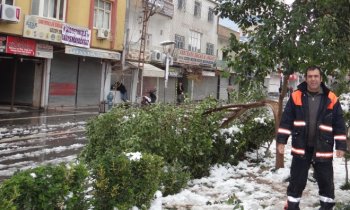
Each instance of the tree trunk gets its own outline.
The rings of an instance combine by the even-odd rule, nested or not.
[[[291,75],[284,75],[283,78],[283,82],[280,95],[279,96],[278,111],[277,118],[275,122],[275,127],[276,137],[277,139],[277,133],[282,115],[283,105],[283,100],[287,92],[288,82],[289,76]],[[277,150],[277,140],[276,142],[276,160],[275,167],[276,169],[283,168],[284,168],[284,154],[279,154]]]

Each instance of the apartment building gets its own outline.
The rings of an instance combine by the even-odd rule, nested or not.
[[[186,93],[191,100],[201,100],[208,96],[212,96],[217,99],[218,91],[218,75],[216,69],[216,65],[218,45],[217,46],[218,39],[217,30],[218,18],[214,13],[214,9],[217,5],[216,1],[206,0],[201,1],[197,0],[177,0],[173,2],[175,3],[174,20],[172,21],[171,34],[172,38],[175,42],[176,50],[175,49],[174,59],[175,65],[184,76],[178,80],[182,80]]]
[[[157,89],[158,101],[163,102],[176,102],[177,95],[176,91],[177,85],[180,81],[184,85],[185,93],[188,98],[195,101],[204,99],[205,97],[212,96],[215,98],[225,100],[226,98],[220,96],[221,92],[225,90],[223,94],[227,94],[226,87],[229,83],[229,78],[220,76],[223,69],[217,68],[217,57],[222,48],[218,46],[219,41],[218,30],[218,18],[214,13],[214,9],[217,5],[216,1],[206,0],[153,0],[149,1],[137,0],[130,0],[127,7],[126,40],[126,67],[123,74],[116,76],[117,80],[123,79],[129,83],[132,90],[131,97],[133,101],[137,101],[141,95],[146,95],[149,90],[153,89]],[[147,30],[143,31],[143,25],[145,6],[144,2],[148,2],[148,9],[153,5],[156,12],[147,20]],[[140,49],[143,38],[145,42],[144,60],[140,61]],[[140,72],[139,63],[144,63],[142,75]],[[168,57],[170,67],[166,69],[166,61]],[[140,91],[140,84],[142,84],[142,91]],[[227,38],[225,44],[229,43]]]
[[[123,72],[119,72],[114,76],[115,80],[123,81],[129,91],[130,101],[133,102],[139,103],[143,95],[148,95],[150,91],[156,90],[156,94],[159,102],[169,102],[169,100],[165,100],[165,97],[169,97],[169,93],[174,92],[173,83],[169,84],[169,88],[171,87],[172,91],[164,90],[165,76],[165,67],[164,63],[165,55],[162,46],[159,44],[163,41],[169,40],[170,36],[170,30],[174,7],[173,3],[170,1],[150,0],[152,1],[142,0],[128,0],[127,6],[125,44],[125,60],[126,60]],[[143,58],[141,55],[141,50],[143,55]],[[145,47],[142,49],[142,45]]]
[[[28,106],[36,108],[98,107],[105,99],[109,89],[113,66],[121,68],[121,61],[123,48],[125,15],[126,7],[125,1],[103,0],[88,0],[84,1],[74,0],[0,0],[0,103],[15,106]]]

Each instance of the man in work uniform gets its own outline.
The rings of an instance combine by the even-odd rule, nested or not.
[[[293,156],[290,173],[290,181],[287,190],[288,199],[285,208],[287,210],[299,210],[299,203],[301,199],[302,193],[306,185],[308,173],[311,163],[313,166],[316,180],[319,188],[320,204],[320,210],[331,210],[335,204],[334,198],[333,165],[332,163],[334,143],[337,157],[343,157],[347,148],[346,143],[346,132],[342,109],[336,95],[327,88],[322,81],[321,70],[319,67],[308,67],[305,73],[305,81],[298,85],[298,89],[292,93],[287,103],[283,113],[277,136],[277,149],[280,154],[284,154],[284,147],[287,142],[289,135],[292,135],[292,147],[291,152]]]

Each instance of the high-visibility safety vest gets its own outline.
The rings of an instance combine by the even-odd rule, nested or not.
[[[323,91],[320,102],[317,119],[317,130],[315,134],[316,141],[314,147],[314,160],[323,161],[332,160],[334,144],[336,150],[347,150],[346,141],[346,132],[342,109],[336,95],[332,92],[321,82],[321,87]],[[297,90],[293,92],[287,103],[282,116],[277,135],[277,142],[279,143],[286,144],[290,135],[292,136],[292,146],[291,153],[295,156],[304,157],[306,151],[308,136],[308,127],[309,121],[308,116],[309,109],[306,89],[308,85],[304,82],[299,85]]]

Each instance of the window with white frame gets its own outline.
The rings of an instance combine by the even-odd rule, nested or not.
[[[194,10],[194,16],[197,17],[201,17],[201,3],[197,1],[195,1]]]
[[[185,47],[185,37],[177,34],[175,34],[175,48],[184,49]]]
[[[207,43],[206,50],[206,54],[209,55],[214,55],[214,44],[210,43]]]
[[[185,10],[186,6],[186,0],[178,0],[178,9],[181,10]]]
[[[152,34],[146,34],[145,43],[146,41],[146,48],[150,48],[148,47],[152,46]]]
[[[31,14],[36,15],[47,18],[60,20],[63,21],[65,20],[66,4],[66,0],[32,0],[32,10]]]
[[[213,22],[214,20],[214,9],[213,8],[209,8],[208,13],[208,22]]]
[[[15,0],[0,0],[0,4],[14,5],[15,4]]]
[[[112,7],[111,2],[104,0],[95,0],[94,11],[94,27],[97,28],[110,29],[111,21],[111,11]]]
[[[189,50],[195,52],[200,52],[201,48],[201,35],[200,33],[195,31],[191,31],[190,34],[188,49]]]

